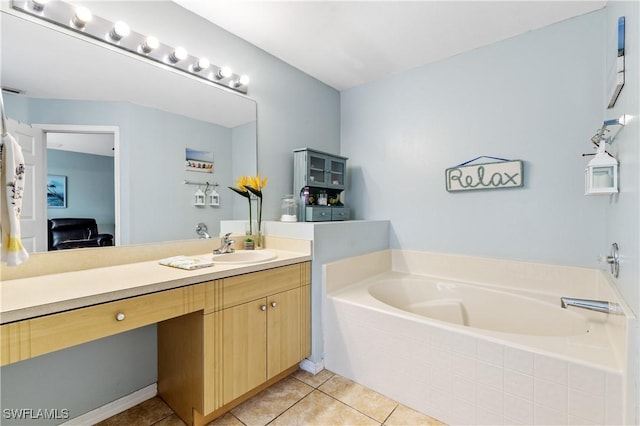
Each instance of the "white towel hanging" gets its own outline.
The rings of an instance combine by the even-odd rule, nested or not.
[[[16,266],[28,260],[29,255],[21,243],[20,216],[25,183],[25,170],[24,159],[21,148],[13,136],[3,127],[2,145],[0,150],[0,259],[9,266]],[[4,110],[2,114],[4,118]]]

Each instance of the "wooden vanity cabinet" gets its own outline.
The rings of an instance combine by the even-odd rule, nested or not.
[[[158,325],[158,390],[160,395],[187,424],[205,424],[281,378],[297,367],[298,363],[310,354],[310,263],[306,262],[208,282],[205,286],[205,308],[203,312],[163,322]]]

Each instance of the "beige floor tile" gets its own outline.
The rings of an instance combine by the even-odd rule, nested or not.
[[[247,426],[261,426],[265,425],[289,408],[313,390],[310,386],[292,377],[288,377],[266,389],[254,397],[235,408],[230,412]]]
[[[327,380],[334,376],[334,373],[328,370],[324,369],[318,373],[314,375],[310,373],[303,370],[299,370],[294,373],[293,376],[294,377],[315,388],[316,388],[323,384]]]
[[[161,420],[153,424],[153,426],[186,426],[186,422],[185,424],[176,414],[174,414]]]
[[[356,426],[379,426],[379,423],[363,414],[315,389],[314,391],[280,416],[273,421],[269,426],[339,426],[343,425]]]
[[[420,425],[431,426],[446,426],[446,424],[403,405],[399,405],[383,425],[388,426],[416,426]]]
[[[243,423],[239,420],[231,413],[226,413],[226,414],[207,424],[206,426],[243,426]]]
[[[395,408],[397,407],[398,403],[384,396],[350,380],[337,375],[335,375],[324,383],[318,389],[374,419],[381,423],[385,421]]]
[[[110,418],[98,423],[99,426],[118,426],[122,425],[131,426],[148,426],[174,414],[172,410],[158,397],[154,397]]]

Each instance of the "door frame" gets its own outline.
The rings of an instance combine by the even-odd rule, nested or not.
[[[47,151],[46,147],[47,133],[83,133],[106,134],[112,134],[114,139],[114,208],[115,226],[114,245],[121,245],[121,207],[120,198],[121,194],[120,181],[120,169],[121,165],[120,150],[120,130],[119,126],[102,125],[86,125],[64,124],[43,124],[39,123],[31,125],[35,128],[42,130],[44,134],[43,141],[45,145],[45,166],[47,163]],[[45,201],[45,212],[46,210],[46,199]]]

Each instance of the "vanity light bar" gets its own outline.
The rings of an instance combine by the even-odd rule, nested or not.
[[[233,73],[229,67],[220,67],[210,64],[206,58],[199,58],[191,55],[182,47],[173,47],[159,42],[157,38],[140,34],[131,30],[126,23],[121,21],[113,22],[94,15],[86,7],[78,7],[62,1],[32,0],[14,0],[11,5],[15,9],[65,28],[127,51],[141,57],[155,61],[218,85],[246,94],[249,81],[247,76]]]

